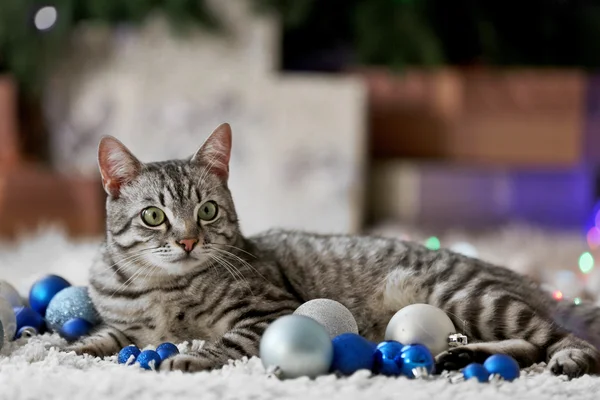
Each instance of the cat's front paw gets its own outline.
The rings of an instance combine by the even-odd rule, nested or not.
[[[83,344],[80,343],[76,344],[70,345],[66,347],[61,351],[68,352],[74,352],[78,355],[82,355],[86,354],[90,355],[94,357],[100,357],[109,356],[113,354],[105,354],[101,347],[93,344]]]
[[[436,370],[438,374],[445,370],[448,371],[459,370],[474,362],[481,363],[490,355],[489,353],[476,348],[471,348],[467,345],[453,348],[438,355],[435,357],[436,365],[435,371]]]
[[[159,368],[160,371],[172,371],[195,372],[211,370],[217,367],[213,361],[203,357],[187,355],[178,355],[167,359],[162,362]]]

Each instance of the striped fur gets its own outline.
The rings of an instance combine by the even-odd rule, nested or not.
[[[497,352],[511,354],[523,366],[546,360],[552,372],[573,377],[598,372],[600,356],[593,344],[600,341],[600,313],[597,308],[588,306],[572,310],[555,302],[532,281],[509,270],[445,250],[433,251],[415,243],[371,236],[322,235],[276,230],[248,238],[242,235],[227,181],[231,135],[228,124],[216,130],[192,159],[141,164],[115,139],[106,139],[100,150],[100,165],[107,194],[107,233],[100,257],[91,269],[90,294],[105,323],[93,335],[71,347],[74,351],[102,356],[114,354],[127,344],[145,345],[199,339],[207,340],[205,346],[194,354],[176,356],[163,363],[160,369],[194,371],[218,368],[229,360],[257,354],[259,340],[265,328],[276,318],[291,313],[303,302],[317,298],[333,298],[348,307],[355,317],[361,334],[374,341],[382,340],[387,322],[397,310],[412,303],[427,303],[445,310],[458,329],[468,335],[472,343],[436,356],[439,368],[456,369]],[[149,206],[160,207],[166,214],[166,222],[158,227],[144,226],[140,211]],[[208,222],[197,219],[198,207],[210,199],[220,207],[216,219]],[[183,238],[197,238],[199,243],[188,255],[176,242]]]

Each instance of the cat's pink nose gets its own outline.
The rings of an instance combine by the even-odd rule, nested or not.
[[[188,253],[192,251],[199,240],[194,238],[190,238],[192,239],[182,239],[177,242],[184,250]]]

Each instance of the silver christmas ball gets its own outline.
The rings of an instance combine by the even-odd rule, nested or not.
[[[6,299],[0,297],[0,322],[4,329],[4,337],[5,341],[12,341],[15,336],[17,327],[17,323],[15,314],[11,305]]]
[[[303,304],[295,310],[294,314],[306,316],[311,318],[323,325],[328,333],[331,339],[343,333],[354,333],[358,334],[358,329],[357,324],[351,312],[345,306],[338,302],[330,299],[314,299]]]
[[[0,280],[0,297],[6,299],[10,303],[12,307],[20,307],[24,305],[21,297],[17,290],[10,284],[4,280]]]
[[[401,309],[392,317],[386,329],[385,336],[385,340],[395,340],[405,344],[421,344],[427,346],[434,356],[448,349],[448,336],[457,332],[452,322],[445,312],[438,308],[427,304],[412,304]]]
[[[271,323],[265,331],[260,342],[260,359],[267,370],[277,369],[280,377],[286,379],[308,376],[312,378],[328,373],[332,362],[333,354],[333,347],[330,337],[323,326],[309,317],[298,315],[289,315],[280,318]]]
[[[100,323],[100,318],[89,296],[87,287],[72,286],[64,289],[57,293],[52,299],[48,305],[45,316],[47,324],[52,331],[59,331],[62,326],[68,321],[75,318],[81,318],[89,322],[93,325]]]

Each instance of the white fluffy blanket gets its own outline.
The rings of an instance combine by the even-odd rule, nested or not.
[[[81,400],[105,399],[116,400],[137,398],[150,399],[312,399],[366,399],[373,400],[394,399],[429,400],[462,399],[597,399],[600,392],[600,378],[587,376],[571,381],[552,376],[539,365],[524,371],[521,378],[514,382],[497,385],[468,382],[452,384],[445,378],[438,378],[432,381],[419,381],[400,378],[371,377],[367,371],[362,371],[349,378],[339,379],[331,375],[312,380],[305,378],[281,382],[266,375],[259,360],[255,358],[232,363],[221,370],[198,374],[159,373],[118,365],[114,356],[104,359],[77,356],[57,351],[55,347],[65,343],[58,336],[46,334],[28,340],[24,339],[6,344],[0,353],[0,400],[40,399]],[[16,244],[8,243],[0,245],[0,277],[13,283],[22,293],[26,293],[32,282],[41,275],[51,272],[62,275],[76,284],[85,284],[88,264],[96,251],[96,241],[72,242],[56,231],[47,231],[25,238]],[[516,268],[532,268],[545,260],[556,259],[551,253],[558,247],[562,249],[561,256],[567,259],[577,256],[583,246],[575,235],[552,235],[520,228],[508,228],[502,231],[471,238],[482,257],[496,261],[502,259]],[[468,240],[468,236],[452,233],[442,237],[442,243],[455,237]],[[182,352],[199,343],[179,345]],[[523,237],[528,237],[529,246],[523,246]]]

